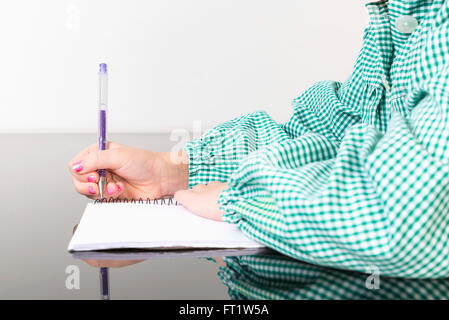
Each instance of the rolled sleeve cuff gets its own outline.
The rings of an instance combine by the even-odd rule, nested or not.
[[[234,159],[227,160],[222,150],[214,149],[210,141],[212,137],[205,137],[186,143],[184,147],[184,150],[187,154],[189,158],[189,189],[198,184],[206,184],[212,181],[217,181],[224,182],[228,181],[229,177],[238,165],[238,161]]]
[[[235,193],[230,187],[229,189],[223,190],[219,197],[218,202],[220,206],[220,211],[221,209],[224,213],[222,217],[222,221],[230,223],[237,224],[242,220],[242,216],[235,210],[235,206],[233,204],[236,202],[230,199],[235,198],[233,195]]]

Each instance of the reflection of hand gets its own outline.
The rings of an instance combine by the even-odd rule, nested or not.
[[[226,267],[227,266],[222,257],[215,257],[211,258],[213,260],[218,264],[223,267]]]
[[[255,255],[236,257],[223,257],[227,267],[221,267],[218,275],[228,290],[231,299],[326,299],[330,300],[341,299],[351,300],[356,299],[372,300],[377,299],[447,299],[449,290],[449,279],[403,279],[378,276],[378,286],[375,286],[374,275],[328,268],[309,264],[278,254],[270,254],[268,255]]]
[[[85,262],[92,267],[97,268],[101,268],[105,267],[112,268],[120,268],[125,267],[139,263],[145,261],[143,260],[99,260],[83,259],[84,263]]]
[[[116,268],[120,268],[136,264],[145,260],[99,260],[85,259],[81,259],[84,261],[89,265],[92,267],[99,268],[103,267]],[[76,225],[73,229],[74,234],[76,230],[78,225]]]

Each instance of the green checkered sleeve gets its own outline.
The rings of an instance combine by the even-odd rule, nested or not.
[[[261,111],[248,114],[214,127],[206,133],[200,138],[187,143],[184,148],[189,157],[189,187],[199,184],[206,184],[212,181],[220,181],[225,182],[239,165],[240,162],[252,152],[264,146],[266,146],[278,141],[284,141],[289,139],[289,134],[268,115],[265,112]]]

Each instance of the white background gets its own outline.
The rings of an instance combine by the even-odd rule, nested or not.
[[[286,121],[291,113],[291,100],[316,81],[328,79],[343,81],[349,76],[358,53],[367,19],[363,1],[357,0],[336,1],[332,0],[165,0],[76,0],[1,0],[0,5],[0,132],[95,132],[97,115],[98,63],[108,62],[110,75],[110,108],[109,123],[111,132],[146,132],[167,131],[177,128],[192,129],[192,123],[200,119],[203,129],[254,110],[265,110],[278,121]]]

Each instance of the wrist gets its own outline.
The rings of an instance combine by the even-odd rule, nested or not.
[[[189,158],[186,152],[179,150],[181,151],[166,152],[161,154],[163,159],[166,164],[167,169],[167,173],[165,176],[167,181],[162,181],[164,195],[172,196],[176,191],[181,190],[188,189],[189,171]]]

